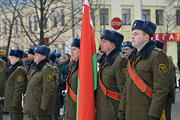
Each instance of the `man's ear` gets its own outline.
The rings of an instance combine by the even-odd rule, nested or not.
[[[148,40],[149,42],[150,36],[149,34],[145,34],[145,40]]]

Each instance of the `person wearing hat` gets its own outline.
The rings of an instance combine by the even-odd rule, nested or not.
[[[54,69],[56,74],[56,78],[58,83],[60,82],[60,72],[58,68],[57,67],[56,61],[57,57],[56,54],[57,56],[56,51],[55,49],[53,52],[51,52],[49,56],[50,62]],[[59,110],[59,97],[60,99],[59,94],[59,85],[58,87],[56,99],[55,112],[55,120],[58,120]]]
[[[28,54],[24,52],[24,55],[23,62],[26,67],[26,64],[30,63],[29,62],[28,58]]]
[[[118,32],[111,30],[106,29],[102,34],[100,38],[101,38],[100,47],[101,45],[101,51],[103,51],[104,52],[99,60],[100,65],[99,70],[99,74],[96,101],[96,120],[117,120],[118,118],[118,114],[120,99],[121,98],[125,82],[126,74],[127,63],[127,59],[120,49],[122,43],[124,39],[124,36]]]
[[[27,72],[28,76],[29,76],[32,70],[35,69],[36,63],[35,64],[34,59],[35,51],[34,53],[35,48],[29,48],[28,55],[28,59],[29,61],[26,65]]]
[[[25,105],[23,109],[23,113],[27,113],[30,114],[31,120],[50,120],[54,119],[55,110],[56,94],[58,83],[56,80],[56,75],[53,67],[50,63],[49,59],[50,49],[49,47],[44,45],[39,45],[41,46],[36,46],[35,51],[34,61],[37,65],[36,64],[35,70],[31,71],[31,74],[30,74],[27,88],[26,93]]]
[[[126,85],[124,89],[123,95],[121,99],[120,106],[120,110],[119,108],[121,118],[120,120],[156,120],[160,120],[161,115],[163,110],[168,93],[169,84],[168,67],[168,62],[166,54],[160,49],[155,47],[155,46],[151,38],[154,34],[157,26],[152,22],[148,20],[142,21],[144,20],[135,20],[132,26],[132,45],[136,48],[129,54],[128,58],[129,60],[127,73],[126,78]],[[124,119],[122,118],[125,117]]]
[[[174,64],[171,56],[167,56],[167,58],[169,65],[168,64],[169,70],[169,88],[168,95],[166,100],[164,109],[165,111],[165,116],[167,120],[171,120],[171,108],[173,101],[175,97],[174,91],[175,91],[176,75],[175,69],[175,65]],[[162,41],[156,40],[154,41],[153,41],[157,48],[163,49],[164,45],[164,43]]]
[[[97,56],[97,62],[103,53],[103,51],[101,51],[101,46],[99,46]]]
[[[7,83],[6,81],[5,94],[4,111],[10,113],[10,116],[11,120],[23,120],[22,106],[21,103],[22,99],[22,95],[25,94],[28,80],[27,77],[27,73],[22,60],[24,56],[24,52],[21,50],[17,49],[14,49],[10,50],[10,61],[12,65],[10,68],[10,76],[8,78]]]
[[[125,55],[128,56],[133,49],[135,47],[132,46],[132,42],[128,41],[126,41],[124,45],[124,46],[123,50]]]
[[[68,76],[66,83],[67,86],[66,87],[67,92],[65,102],[65,115],[64,120],[75,120],[76,118],[77,99],[77,92],[78,76],[79,62],[80,46],[80,39],[78,38],[74,38],[72,43],[71,46],[71,56],[74,61],[71,66],[71,69]]]
[[[6,79],[6,64],[2,58],[1,60],[1,54],[0,57],[0,79],[1,77],[0,82],[0,106],[1,106],[1,102],[3,102],[4,92],[4,87]],[[3,119],[2,114],[1,108],[0,109],[0,120],[2,120]]]

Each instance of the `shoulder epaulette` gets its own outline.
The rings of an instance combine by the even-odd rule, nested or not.
[[[125,57],[125,56],[121,51],[119,54],[122,59],[126,58]]]
[[[21,66],[16,67],[19,69]]]
[[[160,52],[164,50],[161,49],[156,47],[154,49]]]
[[[45,64],[49,67],[50,67],[50,64],[48,63]]]

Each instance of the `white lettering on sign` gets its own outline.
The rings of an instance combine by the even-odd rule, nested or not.
[[[170,34],[169,40],[174,40],[174,38],[173,34]]]
[[[121,22],[119,22],[113,21],[112,24],[112,26],[119,26],[123,23]]]

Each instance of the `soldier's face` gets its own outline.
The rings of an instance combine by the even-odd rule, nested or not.
[[[141,49],[149,40],[149,36],[147,34],[143,34],[145,33],[141,30],[135,29],[134,31],[133,29],[132,35],[131,39],[132,37],[132,46],[136,47],[137,49]]]
[[[28,54],[28,58],[31,62],[34,58],[34,55],[32,54]]]
[[[101,48],[101,51],[106,52],[107,55],[115,48],[115,44],[114,44],[107,40],[103,39],[102,39],[100,44]]]
[[[126,56],[128,56],[132,50],[133,49],[127,46],[125,47],[123,48],[125,49],[123,49]]]
[[[79,59],[80,49],[76,47],[72,47],[71,50],[71,56],[73,60],[77,61]]]
[[[45,56],[37,53],[35,53],[34,58],[34,62],[37,64],[44,59],[45,59]]]
[[[14,56],[10,56],[10,61],[13,66],[17,61],[19,61],[19,58],[18,58]]]

